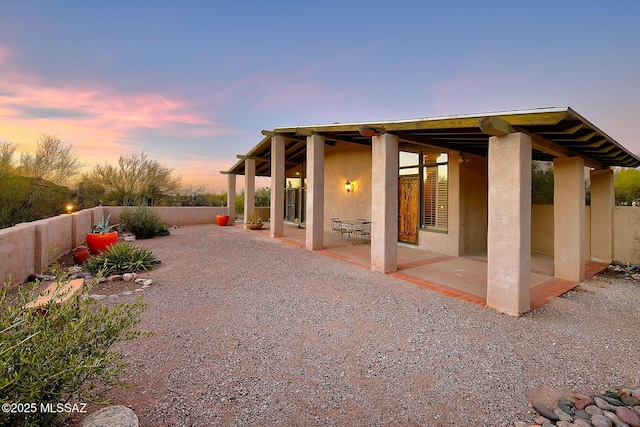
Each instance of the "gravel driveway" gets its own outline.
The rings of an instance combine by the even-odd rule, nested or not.
[[[173,229],[170,236],[138,242],[156,252],[163,264],[149,274],[155,284],[143,292],[148,306],[140,328],[156,332],[152,338],[128,342],[121,346],[129,365],[123,376],[133,386],[111,392],[112,404],[128,405],[137,413],[141,426],[213,426],[217,425],[322,426],[381,426],[385,425],[464,426],[512,426],[515,420],[533,421],[532,401],[554,404],[556,397],[571,391],[600,392],[617,386],[640,387],[639,330],[640,286],[635,282],[598,277],[580,285],[577,289],[518,319],[435,293],[388,276],[317,254],[235,227],[203,225]]]

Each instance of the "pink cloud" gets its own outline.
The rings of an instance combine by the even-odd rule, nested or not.
[[[115,157],[134,151],[141,151],[141,147],[135,142],[138,136],[161,132],[163,136],[186,138],[234,134],[238,132],[222,123],[212,121],[196,113],[192,104],[184,100],[172,98],[161,93],[141,93],[135,92],[123,93],[97,83],[81,84],[70,83],[62,84],[52,84],[35,75],[16,70],[10,62],[12,52],[0,45],[0,71],[3,75],[0,85],[0,138],[20,143],[22,150],[30,150],[41,132],[56,134],[67,142],[71,142],[79,155],[91,158],[104,159],[104,152],[115,153]]]

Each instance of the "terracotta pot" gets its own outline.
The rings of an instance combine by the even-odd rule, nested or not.
[[[73,255],[74,263],[78,265],[81,265],[85,263],[90,257],[91,256],[88,248],[84,246],[78,246],[74,251]]]
[[[229,219],[230,218],[229,215],[216,215],[216,221],[219,227],[220,226],[224,226],[228,225]]]
[[[252,230],[259,230],[263,227],[264,223],[260,223],[256,224],[255,223],[253,224],[246,224],[246,228]]]
[[[87,233],[86,237],[86,241],[89,248],[93,254],[106,251],[108,247],[114,244],[118,241],[118,231],[108,233],[100,234],[91,233]]]

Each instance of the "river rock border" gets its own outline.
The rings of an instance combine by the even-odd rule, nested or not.
[[[558,408],[552,409],[540,402],[535,402],[532,407],[539,415],[535,420],[536,424],[530,425],[521,421],[514,421],[514,427],[549,427],[553,426],[564,427],[640,427],[640,388],[633,390],[629,388],[620,387],[615,390],[608,390],[601,394],[589,394],[573,393],[566,397],[559,398],[556,403]]]

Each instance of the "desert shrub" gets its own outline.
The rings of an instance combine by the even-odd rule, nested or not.
[[[21,308],[34,297],[35,286],[20,291],[17,297],[9,296],[9,285],[5,284],[0,291],[0,404],[22,403],[31,405],[15,413],[0,412],[0,425],[17,425],[28,426],[51,425],[60,414],[42,409],[41,405],[52,404],[54,408],[58,405],[76,402],[105,402],[104,393],[110,388],[127,385],[119,380],[119,376],[125,365],[122,355],[115,349],[118,342],[149,335],[135,329],[145,308],[141,296],[132,303],[123,303],[108,307],[84,297],[74,297],[62,305],[48,304],[46,313]]]
[[[132,233],[138,238],[142,239],[157,236],[164,236],[169,234],[169,229],[162,223],[159,212],[147,206],[137,206],[135,207],[124,207],[121,212],[120,217],[121,226],[126,230]]]
[[[95,275],[106,276],[113,274],[146,271],[160,262],[154,253],[150,250],[138,247],[137,245],[126,242],[122,242],[109,246],[107,250],[90,258],[83,266],[84,269]]]

